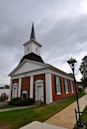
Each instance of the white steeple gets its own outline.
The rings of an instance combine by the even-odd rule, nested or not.
[[[31,54],[29,53],[34,53],[40,56],[40,51],[42,50],[40,50],[42,46],[42,45],[37,42],[35,38],[34,24],[32,23],[31,33],[30,38],[30,40],[24,44],[24,55]]]

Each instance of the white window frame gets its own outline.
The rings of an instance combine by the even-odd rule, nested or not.
[[[62,91],[61,90],[61,77],[57,76],[56,77],[56,87],[57,95],[61,95]]]
[[[74,88],[73,83],[74,82],[70,81],[71,91],[71,93],[74,93]]]
[[[64,86],[66,95],[67,94],[69,93],[68,81],[65,77],[64,82]]]

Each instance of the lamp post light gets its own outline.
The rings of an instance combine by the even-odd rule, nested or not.
[[[75,74],[75,63],[77,63],[77,61],[75,59],[71,58],[71,59],[67,61],[71,68],[73,73],[74,83],[75,88],[76,92],[76,99],[78,112],[79,119],[77,123],[77,128],[82,128],[83,126],[82,122],[81,121],[80,110],[78,96],[77,87],[76,83]]]

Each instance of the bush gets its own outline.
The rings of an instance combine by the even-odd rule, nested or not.
[[[4,101],[8,100],[8,95],[5,94],[7,93],[2,93],[0,97],[0,102],[4,102]]]
[[[78,88],[78,92],[83,92],[84,91],[83,88]]]
[[[30,98],[27,99],[15,98],[13,99],[9,102],[10,105],[19,106],[24,106],[33,105],[35,103],[34,99],[30,99]]]

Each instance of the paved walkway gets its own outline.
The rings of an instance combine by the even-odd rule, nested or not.
[[[74,126],[76,122],[75,119],[75,114],[76,102],[75,102],[63,110],[52,117],[50,118],[46,121],[44,122],[46,123],[59,126],[64,127],[69,129],[73,129]],[[86,95],[79,99],[80,107],[80,111],[83,111],[84,107],[85,108],[87,104],[87,93]]]
[[[32,105],[30,106],[26,106],[16,107],[3,109],[0,109],[0,112],[10,111],[14,110],[25,109],[33,107],[36,107],[38,105]]]
[[[44,123],[36,121],[33,122],[25,126],[20,128],[21,129],[67,129],[65,128],[64,128],[56,126],[51,125]]]

